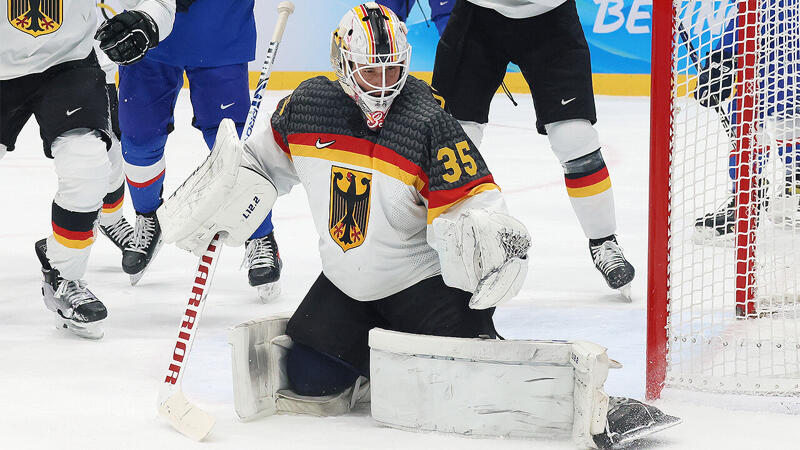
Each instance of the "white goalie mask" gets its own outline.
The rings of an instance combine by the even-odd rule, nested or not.
[[[368,125],[373,130],[382,127],[386,115],[393,101],[401,91],[408,75],[411,47],[407,42],[407,27],[390,9],[374,2],[368,2],[349,10],[341,20],[331,39],[331,65],[343,89],[358,105],[364,114]]]

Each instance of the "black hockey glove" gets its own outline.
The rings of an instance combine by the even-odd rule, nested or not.
[[[731,96],[732,92],[732,88],[735,80],[735,62],[734,55],[728,50],[722,50],[718,49],[712,51],[703,63],[697,81],[697,86],[693,94],[700,104],[706,107],[714,107]]]
[[[196,0],[176,0],[176,12],[181,13],[188,12],[189,8]]]
[[[148,50],[155,47],[159,41],[158,27],[151,17],[142,11],[128,10],[104,22],[98,29],[94,38],[100,42],[100,47],[108,56],[114,62],[121,65],[126,65],[134,63],[142,59]]]

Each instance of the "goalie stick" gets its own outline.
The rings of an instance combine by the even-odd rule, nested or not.
[[[190,438],[199,441],[205,438],[214,426],[215,421],[214,417],[190,402],[182,392],[181,384],[189,354],[194,340],[218,259],[224,237],[216,234],[200,259],[186,310],[182,316],[178,331],[178,337],[173,349],[167,374],[159,390],[158,401],[158,412],[175,429]],[[294,10],[294,5],[287,0],[278,4],[278,18],[248,114],[247,122],[242,139],[249,137],[253,130],[262,99],[263,91],[266,87],[277,50],[289,16]]]
[[[691,38],[687,31],[680,20],[678,20],[678,31],[681,38],[687,48],[688,53],[695,69],[699,75],[701,73],[701,69],[697,52],[691,41]],[[716,103],[714,106],[721,123],[732,144],[736,141],[736,137],[730,123],[730,120],[726,112],[724,112],[719,104],[718,94],[711,94],[715,97]]]

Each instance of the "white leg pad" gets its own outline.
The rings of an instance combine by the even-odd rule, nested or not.
[[[341,393],[327,396],[313,397],[298,395],[289,389],[289,382],[286,370],[286,358],[293,344],[291,338],[284,334],[290,315],[279,315],[244,322],[233,328],[229,336],[229,341],[232,346],[232,360],[235,410],[240,419],[245,420],[281,413],[290,413],[320,416],[331,416],[345,414],[358,402],[369,401],[369,382],[363,377],[359,377],[355,384]]]
[[[243,420],[251,419],[259,415],[270,415],[276,413],[275,396],[277,390],[288,388],[288,378],[285,372],[285,360],[286,354],[291,345],[291,339],[284,334],[290,314],[282,314],[245,322],[234,327],[229,333],[229,342],[232,347],[232,365],[234,396],[234,405],[237,415]]]
[[[584,419],[602,414],[604,424],[608,398],[597,395],[607,374],[608,366],[596,352],[606,350],[595,344],[560,341],[488,340],[424,336],[376,329],[370,331],[372,417],[382,424],[403,429],[439,431],[479,436],[560,439],[574,438],[580,446],[594,446],[591,436],[593,420]],[[602,403],[598,406],[593,402],[599,396]],[[582,387],[588,383],[594,388],[589,390]],[[576,367],[583,371],[579,376]]]

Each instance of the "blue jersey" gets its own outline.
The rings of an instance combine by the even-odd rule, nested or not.
[[[772,0],[762,4],[760,12],[760,23],[756,45],[758,58],[757,69],[757,77],[759,81],[758,100],[761,112],[767,116],[800,114],[800,26],[800,11],[797,6],[797,0]],[[738,20],[735,16],[728,23],[721,37],[715,45],[716,50],[721,48],[730,55],[737,55],[744,48],[736,43],[740,41],[737,26]]]
[[[256,44],[256,28],[254,14],[254,0],[198,0],[190,6],[188,12],[176,13],[173,29],[170,35],[155,48],[147,52],[147,58],[173,66],[184,67],[213,67],[248,62],[254,59]]]

